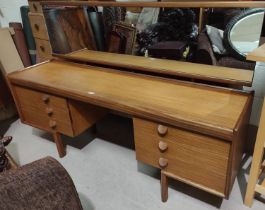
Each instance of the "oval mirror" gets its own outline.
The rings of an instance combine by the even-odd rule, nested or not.
[[[225,46],[229,52],[237,58],[245,60],[247,54],[257,48],[259,44],[263,23],[264,13],[265,9],[249,9],[245,10],[237,16],[233,17],[227,25],[224,34],[224,42]]]

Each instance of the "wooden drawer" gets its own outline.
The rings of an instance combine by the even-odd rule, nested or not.
[[[230,147],[230,142],[228,142],[210,137],[198,134],[175,128],[169,127],[165,136],[158,135],[158,124],[140,119],[134,118],[134,134],[137,160],[139,160],[155,167],[160,168],[159,161],[163,160],[166,161],[166,166],[162,168],[167,172],[172,174],[180,180],[185,180],[196,186],[201,186],[200,188],[206,188],[211,192],[218,192],[214,194],[225,196]],[[159,149],[159,143],[163,150]]]
[[[34,37],[39,39],[48,40],[49,40],[49,38],[46,25],[45,22],[44,16],[42,14],[34,13],[29,13],[29,18],[33,34]]]
[[[35,39],[36,44],[36,48],[39,56],[41,57],[39,58],[46,59],[51,59],[52,57],[52,49],[49,41],[40,39]]]
[[[43,129],[47,131],[54,132],[56,131],[69,136],[74,136],[67,102],[65,99],[59,97],[48,95],[47,94],[16,86],[14,86],[14,90],[16,95],[17,102],[18,101],[22,116],[21,117],[24,122],[33,126]]]
[[[41,2],[35,2],[29,1],[29,4],[30,12],[38,13],[42,13],[43,12],[42,7],[40,3]]]

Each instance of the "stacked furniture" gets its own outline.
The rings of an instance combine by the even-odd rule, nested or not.
[[[29,5],[30,9],[29,17],[33,35],[35,40],[36,46],[37,54],[39,57],[40,61],[44,61],[49,59],[52,58],[52,50],[46,25],[45,18],[44,16],[42,7],[39,1],[29,1]]]

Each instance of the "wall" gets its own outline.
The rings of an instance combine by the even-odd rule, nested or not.
[[[0,0],[0,27],[7,27],[10,21],[11,22],[21,22],[20,7],[24,5],[28,5],[28,1],[26,0]]]

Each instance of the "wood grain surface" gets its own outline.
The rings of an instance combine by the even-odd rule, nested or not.
[[[265,44],[262,45],[256,49],[251,52],[247,54],[247,60],[255,61],[264,62],[265,62]]]
[[[22,115],[21,117],[22,121],[28,124],[34,125],[38,125],[38,127],[43,129],[47,131],[53,132],[57,131],[64,134],[69,136],[73,136],[73,131],[72,127],[68,108],[66,100],[62,98],[49,95],[47,95],[49,100],[47,102],[43,101],[43,98],[46,94],[41,93],[31,90],[16,86],[14,88]],[[51,108],[53,114],[49,115],[47,112],[47,108]]]
[[[136,155],[137,159],[160,169],[161,167],[159,163],[160,158],[168,161],[166,166],[162,168],[164,171],[171,173],[177,176],[198,184],[218,192],[217,195],[225,195],[228,166],[229,155],[231,144],[229,142],[206,136],[171,127],[169,129],[168,134],[164,137],[160,137],[157,133],[157,128],[158,124],[144,120],[134,118],[134,131],[136,151]],[[168,151],[161,153],[159,149],[159,141],[162,140],[168,144]]]
[[[80,134],[95,124],[95,123],[106,115],[106,110],[99,107],[95,106],[85,103],[72,100],[68,100],[68,105],[71,116],[73,127],[74,135],[76,136]]]
[[[65,9],[57,8],[55,9],[45,10],[44,13],[45,19],[49,34],[51,45],[54,52],[61,53],[67,53],[85,48],[91,49],[92,50],[96,50],[96,46],[92,29],[88,18],[84,8],[69,8]]]
[[[244,92],[227,89],[195,84],[131,73],[121,72],[103,68],[58,61],[52,61],[31,67],[26,70],[8,75],[10,82],[14,84],[21,85],[68,98],[74,99],[135,116],[196,131],[211,135],[218,136],[226,139],[231,140],[236,132],[237,124],[247,103],[250,94]]]
[[[28,2],[29,4],[30,12],[38,13],[42,13],[43,12],[42,8],[42,4],[41,6],[40,2],[36,2],[30,1]]]
[[[49,40],[49,36],[47,30],[46,23],[45,25],[45,20],[43,14],[36,13],[32,13],[30,12],[28,16],[29,16],[30,23],[33,35],[36,38],[45,40]]]
[[[141,71],[158,73],[160,74],[167,75],[182,76],[182,77],[199,79],[207,81],[213,81],[221,83],[238,85],[251,86],[253,78],[254,72],[249,70],[244,70],[232,68],[220,67],[209,65],[197,64],[164,59],[147,58],[138,56],[127,55],[94,51],[85,49],[65,55],[58,54],[54,54],[54,56],[76,61],[83,61],[95,64],[99,64],[114,67],[118,67]]]
[[[38,52],[38,54],[41,58],[46,59],[51,59],[52,57],[52,49],[49,41],[36,38],[35,37],[36,49]]]

